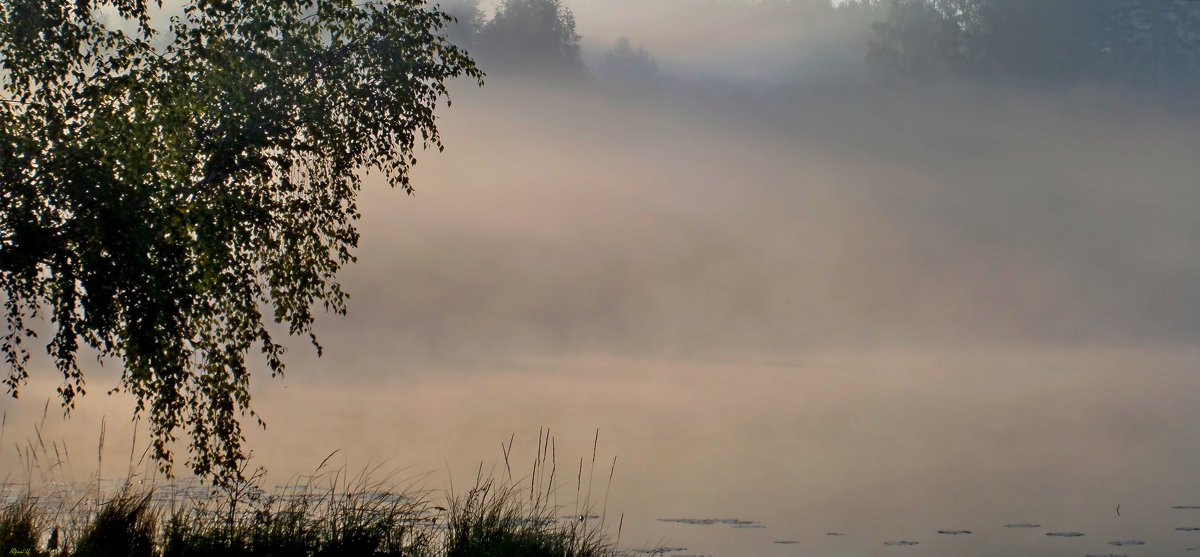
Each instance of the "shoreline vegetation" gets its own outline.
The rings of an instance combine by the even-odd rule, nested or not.
[[[515,477],[511,468],[513,435],[503,448],[504,468],[487,471],[481,463],[469,489],[428,490],[414,483],[424,478],[402,479],[377,467],[354,471],[328,466],[335,450],[313,472],[266,492],[261,485],[266,475],[261,468],[246,474],[246,482],[223,486],[178,482],[156,485],[131,471],[123,481],[111,482],[97,478],[82,483],[59,481],[55,471],[67,468],[61,453],[53,442],[49,451],[40,436],[19,449],[21,459],[32,463],[25,482],[0,481],[0,554],[51,557],[196,557],[214,555],[240,557],[283,556],[594,557],[655,553],[658,548],[618,550],[624,514],[615,521],[607,514],[608,492],[617,460],[614,456],[603,491],[592,489],[597,470],[598,432],[590,461],[579,459],[573,482],[561,480],[556,460],[555,440],[548,429],[539,432],[537,452],[527,475]],[[42,481],[33,483],[35,469]]]

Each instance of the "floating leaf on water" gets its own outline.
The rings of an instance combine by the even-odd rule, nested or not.
[[[1050,532],[1045,535],[1055,537],[1080,537],[1085,535],[1080,532]]]
[[[408,501],[412,501],[412,498],[403,494],[390,491],[375,490],[352,494],[354,497],[363,500],[377,501],[391,503],[398,503]]]
[[[765,528],[765,526],[757,522],[731,518],[721,519],[708,518],[704,519],[688,518],[658,518],[657,521],[683,524],[698,525],[707,525],[722,524],[729,525],[736,528]]]
[[[1014,523],[1012,524],[1008,524],[1003,527],[1007,528],[1040,528],[1041,526],[1040,524],[1024,523]]]
[[[640,549],[634,550],[635,552],[650,555],[659,555],[679,552],[688,550],[684,547],[657,547],[659,548],[645,549]]]
[[[896,541],[885,541],[883,545],[892,546],[910,546],[917,545],[920,543],[916,541],[901,540]]]
[[[1116,546],[1131,546],[1144,545],[1146,542],[1139,540],[1119,540],[1107,542],[1111,545]]]
[[[938,530],[937,534],[948,535],[966,535],[971,534],[971,531],[965,530]]]
[[[514,524],[534,527],[549,526],[553,525],[555,521],[552,517],[531,516],[527,517],[513,517],[506,519],[508,521]]]
[[[1181,531],[1189,531],[1187,532],[1196,531],[1200,531],[1200,527],[1177,527],[1176,530]]]
[[[656,520],[663,522],[697,525],[712,525],[717,523],[718,519],[704,519],[682,518],[659,518]]]

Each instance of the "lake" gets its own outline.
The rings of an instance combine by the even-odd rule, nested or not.
[[[621,525],[621,546],[681,548],[676,555],[1187,555],[1200,541],[1200,510],[1174,507],[1200,505],[1200,402],[1198,196],[1200,126],[1191,118],[1080,91],[1059,93],[943,91],[796,99],[785,91],[713,100],[659,96],[634,102],[579,88],[493,81],[482,91],[461,91],[442,124],[446,153],[425,153],[412,178],[418,193],[410,198],[367,178],[359,260],[341,275],[352,297],[347,318],[323,317],[316,324],[326,352],[319,360],[302,341],[291,344],[285,380],[253,377],[254,406],[269,427],[247,429],[249,445],[272,485],[309,472],[333,452],[330,464],[352,470],[377,465],[403,485],[462,491],[480,470],[500,474],[510,438],[512,476],[524,478],[548,429],[563,514],[575,514],[577,478],[591,479],[591,511]],[[101,418],[106,424],[103,476],[122,476],[145,445],[129,425],[130,399],[102,394],[120,378],[116,364],[89,368],[89,395],[66,423],[51,409],[39,435],[71,447],[70,481],[94,478]],[[0,456],[10,482],[48,480],[16,457],[12,443],[27,446],[55,382],[44,372],[16,400],[1,401],[8,423]]]

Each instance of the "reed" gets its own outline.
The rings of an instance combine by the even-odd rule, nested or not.
[[[157,515],[150,505],[152,493],[148,492],[138,493],[127,487],[104,503],[95,517],[83,530],[82,534],[73,545],[72,557],[155,557],[157,550]]]
[[[511,472],[511,441],[504,450],[506,475],[498,479],[495,474],[484,474],[481,465],[477,471],[473,486],[464,494],[452,497],[449,502],[448,517],[449,522],[443,550],[446,557],[470,557],[480,555],[503,557],[591,557],[617,554],[616,545],[605,535],[602,518],[591,514],[590,494],[599,433],[593,445],[592,465],[586,481],[588,486],[583,500],[578,499],[585,480],[582,471],[582,458],[575,488],[576,498],[570,515],[560,517],[566,508],[555,503],[560,486],[556,483],[555,440],[548,429],[539,432],[538,444],[528,480],[528,489],[524,478],[513,478]]]
[[[40,541],[43,524],[36,511],[33,501],[28,497],[23,497],[4,505],[0,510],[0,555],[41,555],[45,554],[40,550]]]
[[[576,500],[569,506],[558,504],[560,483],[557,477],[556,442],[548,429],[539,432],[537,449],[528,476],[514,477],[511,466],[513,437],[504,448],[504,474],[485,474],[481,464],[472,487],[464,493],[428,491],[417,487],[428,475],[404,478],[376,467],[352,471],[327,466],[333,453],[314,470],[270,494],[260,488],[264,475],[261,469],[241,475],[247,479],[198,496],[170,485],[159,486],[161,496],[156,497],[154,483],[133,473],[137,459],[130,455],[130,474],[106,499],[100,477],[77,484],[62,481],[66,448],[44,442],[38,429],[38,439],[18,447],[20,460],[28,465],[23,483],[4,482],[5,489],[20,488],[25,494],[0,507],[0,554],[54,557],[203,557],[215,555],[234,557],[340,557],[345,556],[424,557],[522,556],[584,557],[617,555],[616,546],[604,532],[603,519],[589,514],[596,457],[596,440],[588,474],[583,474],[583,458],[575,486]],[[103,454],[104,432],[102,427],[97,453]],[[35,475],[44,482],[36,496]]]

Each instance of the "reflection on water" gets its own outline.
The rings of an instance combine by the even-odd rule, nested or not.
[[[658,519],[663,522],[697,525],[709,525],[725,523],[741,523],[746,522],[733,519]],[[917,546],[930,540],[910,539],[882,540],[882,545],[890,547],[906,547]],[[1148,545],[1146,541],[1135,539],[1107,541],[1108,545],[1119,547]],[[1085,536],[1084,532],[1066,531],[1047,532],[1046,536],[1058,538],[1081,538]],[[937,535],[950,536],[962,536],[972,534],[971,530],[937,530]],[[1028,523],[1014,523],[1005,525],[999,528],[1017,529],[1028,528],[1039,528],[1040,525]],[[806,543],[802,540],[775,540],[770,543],[777,545],[801,545]],[[1122,554],[1103,553],[1085,553],[1086,557],[1126,557]],[[1155,547],[1156,555],[1162,554],[1167,555],[1171,553],[1171,548]],[[685,548],[665,548],[667,553],[685,552]],[[931,555],[941,554],[936,544],[930,547]],[[826,536],[846,537],[844,533],[826,532]],[[1200,551],[1200,547],[1188,547],[1183,551]],[[759,527],[767,527],[759,523]],[[1181,507],[1170,507],[1176,509]],[[1195,529],[1186,529],[1190,531]]]
[[[721,360],[629,361],[581,358],[457,365],[452,369],[406,369],[309,385],[300,382],[262,383],[255,400],[270,429],[248,431],[257,463],[270,469],[267,486],[290,487],[289,478],[304,477],[335,448],[348,471],[382,462],[419,488],[438,490],[469,483],[479,470],[506,472],[500,444],[516,434],[509,456],[513,477],[529,477],[522,467],[536,451],[539,427],[553,428],[561,483],[572,484],[555,493],[564,517],[599,521],[614,531],[622,523],[622,548],[666,548],[668,554],[781,557],[791,555],[1034,557],[1104,555],[1117,548],[1160,556],[1195,554],[1200,542],[1200,485],[1193,479],[1200,466],[1200,444],[1192,443],[1200,418],[1200,355],[1182,351],[1021,349],[1008,351],[817,354]],[[69,439],[77,478],[88,479],[87,446],[95,447],[95,432],[50,420],[41,435]],[[131,435],[110,421],[106,463],[128,457]],[[161,498],[203,497],[203,486],[183,485],[160,490]],[[576,476],[583,477],[581,498],[591,494],[591,508],[574,508]],[[72,420],[99,422],[87,399]],[[7,440],[14,436],[19,410],[9,407]],[[591,463],[595,429],[600,429],[597,462]],[[303,366],[295,365],[291,377],[305,376]],[[620,456],[608,482],[613,455]],[[8,476],[24,479],[18,467]]]
[[[587,521],[596,520],[602,518],[598,515],[590,514],[582,514],[578,515],[563,515],[561,518],[565,520],[570,520]]]
[[[770,539],[770,546],[794,547],[798,550],[813,547],[821,536],[839,538],[839,545],[825,546],[831,555],[863,555],[861,542],[891,548],[925,547],[928,555],[945,555],[980,546],[963,546],[939,541],[966,536],[989,538],[988,545],[1000,547],[1021,547],[1024,554],[1040,554],[1043,548],[1060,555],[1063,550],[1061,542],[1051,542],[1052,546],[1041,546],[1020,540],[1022,529],[1036,529],[1042,526],[1032,523],[1010,523],[976,530],[954,529],[939,529],[930,535],[906,537],[902,539],[881,539],[869,531],[853,534],[838,532],[816,533],[797,539]],[[48,484],[33,487],[41,494],[33,501],[47,513],[62,512],[64,501],[72,501],[93,496],[98,488],[106,492],[119,489],[122,484],[118,479],[74,484]],[[144,490],[153,487],[153,501],[162,511],[207,500],[221,499],[223,494],[193,481],[176,481],[154,485],[140,485]],[[760,522],[736,518],[657,518],[658,523],[693,527],[724,526],[739,528],[768,529],[768,525]],[[343,497],[345,493],[333,492],[319,493],[320,487],[291,484],[278,484],[273,493],[251,490],[258,496],[269,496],[277,499]],[[674,557],[698,557],[709,554],[685,554],[689,547],[667,544],[654,546],[624,547],[618,551],[619,556],[660,555]],[[1128,538],[1106,541],[1107,545],[1119,547],[1147,546],[1156,555],[1170,555],[1175,550],[1168,544],[1151,544],[1141,539]],[[0,489],[0,505],[17,501],[32,486],[5,484]],[[391,501],[407,500],[409,496],[391,491],[367,491],[360,495]],[[1055,538],[1083,538],[1087,534],[1076,531],[1050,531],[1043,535]],[[593,514],[570,514],[559,517],[563,521],[584,520],[602,520],[604,516]],[[757,544],[746,542],[742,547],[751,554],[765,553],[768,546],[765,542]],[[1128,557],[1123,554],[1107,553],[1084,553],[1085,546],[1070,546],[1077,548],[1086,557]],[[433,510],[424,510],[413,520],[428,520]],[[1178,526],[1177,531],[1194,532],[1200,528]],[[525,518],[530,522],[553,520],[542,517]],[[1167,509],[1200,510],[1193,507],[1173,506]],[[1200,547],[1185,547],[1182,551],[1197,552]],[[671,539],[685,540],[691,536],[681,534]],[[913,555],[912,549],[905,549],[903,555]],[[1019,544],[1006,546],[1006,541]]]

